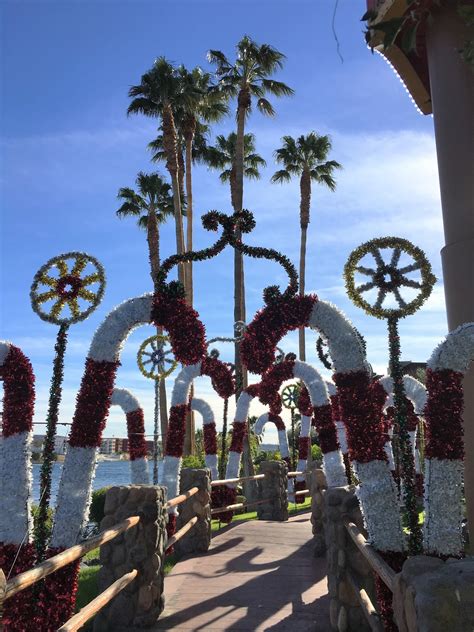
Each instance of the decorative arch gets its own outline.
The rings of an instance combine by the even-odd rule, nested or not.
[[[59,487],[51,544],[53,550],[74,545],[88,516],[92,484],[96,463],[96,451],[99,446],[109,409],[122,347],[131,331],[141,325],[153,324],[167,330],[176,359],[186,365],[196,363],[206,356],[205,331],[196,311],[189,307],[182,298],[165,295],[154,296],[150,293],[125,301],[109,313],[94,335],[86,361],[85,368],[78,396],[70,434],[69,443]]]
[[[211,480],[218,480],[218,466],[217,443],[217,434],[214,413],[211,407],[204,399],[194,398],[191,401],[191,410],[197,412],[201,415],[203,422],[203,430],[205,457],[205,461],[206,467],[210,469],[211,473]]]
[[[462,519],[462,488],[464,451],[462,414],[464,401],[462,379],[474,357],[474,323],[467,323],[450,332],[443,342],[436,348],[428,361],[427,376],[428,399],[425,408],[426,432],[425,455],[425,517],[423,530],[425,551],[429,554],[445,556],[462,556],[463,548],[461,527]]]
[[[31,456],[31,448],[35,394],[35,378],[30,361],[19,348],[6,341],[0,341],[0,378],[3,382],[3,422],[0,439],[0,565],[14,576],[32,567],[36,559],[36,552],[32,542],[33,528],[31,512],[32,479]],[[7,600],[4,607],[3,618],[5,629],[20,630],[26,629],[30,619],[33,596],[30,588]]]
[[[144,412],[136,396],[126,389],[114,388],[111,399],[111,406],[116,405],[121,407],[126,416],[131,478],[131,484],[149,484],[149,476],[147,456],[147,449],[145,435]]]
[[[335,372],[333,377],[338,393],[338,402],[346,427],[350,460],[353,464],[361,484],[357,490],[368,533],[369,541],[382,551],[403,552],[405,547],[403,532],[397,501],[397,493],[384,450],[384,435],[380,424],[381,410],[380,397],[377,386],[372,383],[364,349],[355,329],[342,312],[329,302],[319,300],[314,295],[284,297],[272,301],[258,313],[246,330],[241,346],[242,359],[249,371],[261,374],[268,370],[274,360],[276,345],[285,334],[300,327],[309,327],[318,331],[326,340]]]

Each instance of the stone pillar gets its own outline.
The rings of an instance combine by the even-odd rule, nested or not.
[[[206,552],[209,548],[211,540],[211,516],[210,497],[211,493],[210,476],[210,471],[207,469],[197,469],[185,468],[181,470],[180,487],[180,493],[184,493],[193,487],[199,487],[200,491],[178,506],[179,513],[177,519],[176,532],[197,514],[199,519],[189,532],[174,545],[175,554],[179,558],[185,555],[198,552]]]
[[[445,7],[438,10],[428,28],[426,41],[437,153],[445,240],[446,245],[441,251],[448,324],[450,332],[463,323],[474,321],[474,180],[473,176],[474,154],[474,82],[471,66],[463,60],[459,52],[470,35],[456,11],[455,3],[446,3]],[[464,379],[465,406],[464,413],[465,471],[465,487],[468,522],[472,533],[474,529],[474,365]]]
[[[140,523],[100,548],[100,559],[102,566],[99,572],[99,587],[100,593],[126,573],[134,569],[138,571],[137,577],[95,616],[94,625],[94,632],[124,632],[133,628],[149,627],[155,623],[164,607],[163,588],[164,571],[163,562],[166,543],[166,532],[167,514],[165,509],[166,497],[166,487],[143,485],[111,487],[107,492],[105,503],[105,516],[101,523],[101,529],[107,529],[132,516],[140,515]]]
[[[328,580],[328,588],[330,599],[330,620],[332,629],[341,632],[370,632],[370,627],[346,576],[346,570],[350,570],[354,577],[358,579],[360,586],[366,590],[373,604],[376,604],[373,574],[370,566],[351,539],[343,523],[343,517],[347,517],[365,534],[362,517],[356,495],[352,487],[341,487],[327,489],[324,495],[324,524],[327,550]]]
[[[394,616],[400,632],[469,632],[474,630],[474,559],[470,558],[461,560],[451,559],[446,562],[434,557],[424,556],[417,556],[406,560],[401,573],[396,576],[393,597]]]
[[[326,545],[324,529],[324,495],[327,488],[325,473],[315,463],[309,475],[309,486],[311,498],[311,518],[314,547],[314,553],[315,557],[320,557],[324,555],[326,551]]]
[[[257,506],[257,515],[259,520],[288,521],[288,499],[287,492],[288,476],[287,478],[288,468],[286,462],[282,461],[265,461],[260,464],[260,473],[265,474],[265,478],[259,481],[259,500],[269,499],[268,503]]]

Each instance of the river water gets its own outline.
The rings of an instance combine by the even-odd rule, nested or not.
[[[93,483],[93,489],[114,485],[123,485],[130,484],[131,477],[130,472],[130,465],[128,461],[100,461],[97,466],[95,477]],[[54,506],[63,464],[56,462],[53,465],[51,506]],[[37,504],[39,499],[40,477],[41,464],[33,464],[33,502]],[[149,461],[150,481],[152,481],[152,470],[153,464]],[[163,463],[159,462],[159,476],[160,476]]]

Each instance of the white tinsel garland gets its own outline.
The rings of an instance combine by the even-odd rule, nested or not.
[[[323,469],[325,473],[328,487],[337,487],[346,486],[348,483],[342,454],[340,450],[329,452],[323,455]]]
[[[464,324],[448,334],[443,342],[435,349],[427,363],[428,368],[435,371],[440,370],[447,369],[462,373],[466,372],[474,356],[474,322]]]

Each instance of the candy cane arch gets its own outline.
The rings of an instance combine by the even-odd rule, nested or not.
[[[364,350],[353,326],[342,313],[331,303],[319,300],[313,294],[282,299],[268,304],[247,327],[241,346],[241,352],[244,363],[250,371],[260,374],[269,369],[275,356],[276,345],[285,334],[300,327],[309,327],[318,331],[327,341],[335,372],[333,379],[337,388],[341,413],[346,425],[350,459],[357,471],[357,476],[361,483],[357,490],[370,542],[382,552],[404,552],[405,545],[398,505],[396,490],[384,451],[384,438],[380,423],[382,408],[376,396],[376,387],[371,383]]]
[[[191,402],[191,410],[197,412],[201,415],[203,422],[203,431],[205,455],[205,461],[206,467],[210,469],[211,473],[211,480],[218,480],[218,466],[217,443],[217,434],[214,414],[212,408],[205,400],[197,398],[193,398]]]
[[[179,494],[179,478],[183,453],[185,429],[185,421],[188,405],[192,380],[202,374],[211,377],[213,387],[222,398],[230,397],[236,388],[229,368],[222,362],[216,358],[207,356],[201,361],[189,366],[184,367],[175,380],[172,396],[163,468],[162,484],[167,487],[169,499]],[[176,507],[169,509],[168,532],[174,531],[177,509]]]
[[[137,398],[127,389],[114,388],[111,399],[111,405],[116,405],[121,407],[126,416],[128,440],[131,475],[131,484],[149,484],[149,476],[147,456],[147,449],[145,435],[144,412]]]
[[[323,455],[323,466],[326,476],[328,487],[348,485],[342,455],[337,442],[336,429],[332,421],[328,394],[324,380],[316,370],[307,363],[296,360],[286,360],[280,364],[273,367],[263,376],[260,391],[260,400],[266,404],[270,389],[278,389],[284,380],[293,379],[300,379],[304,384],[309,394]],[[299,444],[299,458],[297,469],[302,472],[306,471],[310,440],[311,417],[303,414]],[[303,482],[305,479],[304,474],[297,477],[297,482]]]
[[[284,422],[280,416],[272,413],[263,413],[257,420],[254,427],[255,434],[259,436],[263,433],[264,426],[268,423],[272,423],[276,426],[278,434],[280,455],[283,460],[289,465],[290,459],[288,439]]]
[[[35,551],[32,541],[31,494],[32,490],[31,452],[32,428],[35,394],[35,381],[31,363],[19,348],[3,340],[0,344],[0,377],[3,381],[3,423],[0,440],[0,565],[7,576],[13,576],[33,566],[35,559]],[[32,597],[31,590],[27,590],[6,601],[3,619],[5,632],[25,630],[29,616]]]
[[[57,505],[49,551],[50,555],[75,544],[88,517],[93,476],[95,472],[97,449],[100,445],[109,409],[122,347],[130,332],[138,326],[151,323],[166,330],[169,335],[175,358],[185,365],[192,365],[204,358],[206,353],[205,331],[196,311],[187,305],[183,298],[161,294],[146,294],[140,297],[129,299],[110,312],[96,331],[86,360],[85,369],[77,399],[69,440],[69,445],[64,464],[57,497]],[[47,625],[56,630],[70,615],[74,606],[78,565],[73,565],[45,579],[42,599],[46,605],[44,609]]]
[[[474,323],[467,323],[459,327],[448,335],[444,341],[436,348],[428,362],[427,375],[428,398],[425,409],[425,417],[427,426],[425,452],[425,498],[424,545],[426,553],[445,556],[460,556],[463,552],[461,528],[462,516],[462,485],[464,452],[463,439],[462,413],[464,400],[462,382],[463,376],[474,357]]]

